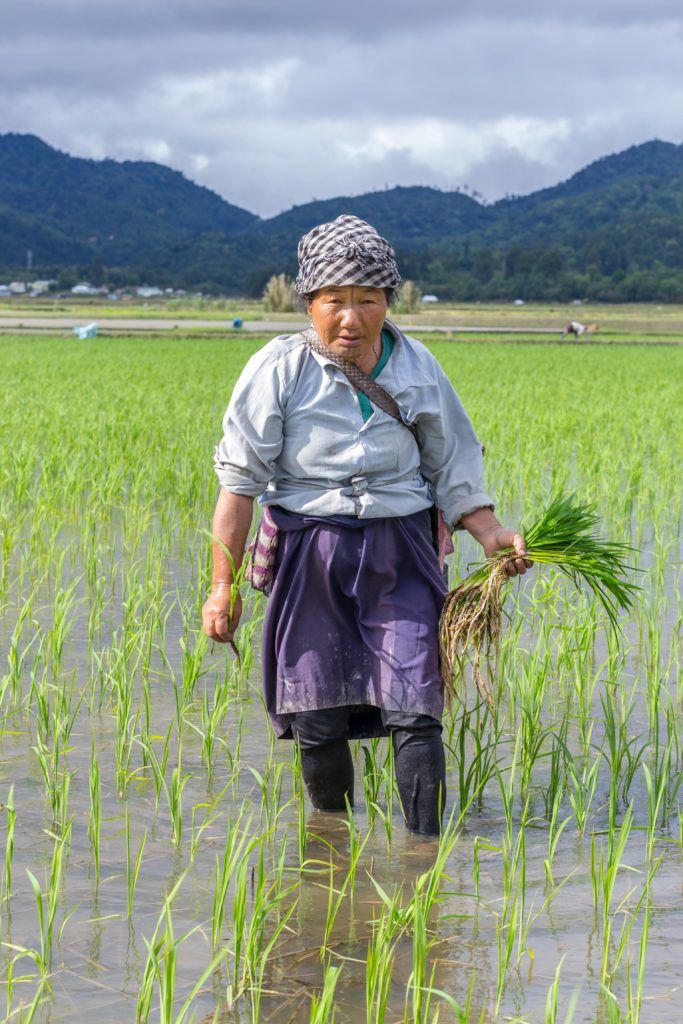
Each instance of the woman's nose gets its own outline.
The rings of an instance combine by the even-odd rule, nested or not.
[[[358,322],[359,318],[359,308],[354,305],[347,305],[341,310],[342,322],[349,324]]]

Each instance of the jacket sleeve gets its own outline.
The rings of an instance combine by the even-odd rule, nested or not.
[[[484,491],[482,449],[471,422],[453,386],[438,362],[434,359],[437,389],[434,406],[417,420],[418,440],[421,451],[421,471],[433,488],[435,504],[442,512],[446,523],[452,528],[463,528],[459,525],[461,517],[483,507],[494,508],[494,500]]]
[[[223,422],[223,436],[215,451],[214,467],[221,486],[234,493],[255,497],[262,494],[275,474],[275,463],[282,449],[283,437],[284,399],[282,382],[278,368],[278,362],[266,346],[249,360],[235,386]]]

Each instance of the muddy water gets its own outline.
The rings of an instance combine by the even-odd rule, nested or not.
[[[172,928],[178,943],[174,1017],[209,962],[215,862],[222,851],[229,822],[244,805],[251,836],[268,830],[259,787],[250,767],[262,773],[273,745],[260,701],[257,660],[250,678],[237,689],[224,725],[213,779],[208,778],[197,731],[200,698],[222,682],[232,654],[220,649],[206,654],[194,704],[182,726],[183,820],[181,844],[173,846],[171,818],[163,792],[157,808],[154,784],[134,744],[132,775],[124,795],[117,792],[114,752],[117,728],[111,705],[97,709],[96,674],[87,641],[87,609],[73,611],[60,677],[83,693],[65,760],[71,777],[68,811],[72,824],[55,920],[53,961],[34,1019],[46,1022],[134,1021],[148,953],[165,897],[182,878],[172,905]],[[513,953],[499,1007],[495,1012],[503,886],[503,856],[506,825],[500,787],[494,778],[487,786],[480,804],[466,813],[442,875],[439,904],[428,920],[434,941],[428,956],[427,983],[464,1004],[470,998],[469,1020],[545,1021],[547,993],[560,966],[558,1021],[563,1021],[575,993],[574,1021],[610,1020],[600,984],[602,937],[600,916],[594,909],[592,866],[607,842],[609,773],[601,770],[585,836],[579,835],[566,793],[559,820],[570,819],[560,837],[552,870],[557,888],[550,899],[544,864],[548,850],[548,828],[542,799],[551,772],[546,747],[534,770],[525,835],[525,866],[516,868],[520,898]],[[284,853],[282,913],[292,913],[264,968],[259,1020],[306,1021],[324,976],[320,952],[330,903],[330,885],[339,892],[351,857],[348,820],[307,810],[306,866],[300,867],[298,799],[292,798],[295,769],[291,744],[274,744],[271,768],[283,764],[277,828],[263,845],[268,869]],[[9,1013],[29,1005],[38,989],[35,963],[20,951],[40,949],[39,917],[27,869],[46,887],[56,830],[46,805],[44,784],[35,753],[35,709],[5,718],[0,751],[0,798],[4,803],[13,784],[16,821],[11,896],[2,916],[4,991]],[[388,892],[402,886],[404,903],[436,855],[436,843],[407,835],[395,805],[391,843],[377,818],[361,855],[352,892],[343,897],[327,945],[329,962],[343,966],[336,991],[337,1021],[364,1021],[367,943],[383,903],[377,886]],[[678,809],[658,832],[653,859],[661,858],[653,882],[640,1020],[657,1024],[679,1024],[683,1017],[683,869]],[[635,821],[612,898],[616,950],[620,930],[635,914],[635,923],[612,985],[626,1019],[628,969],[636,988],[643,907],[637,906],[647,872],[647,792],[643,770],[637,770],[630,793]],[[185,616],[175,606],[169,615],[163,659],[156,652],[150,673],[151,729],[158,753],[177,712],[169,665],[180,678]],[[230,1007],[230,958],[203,984],[191,1007],[197,1021],[251,1021],[250,1001],[243,995]],[[413,1019],[405,1005],[413,964],[412,937],[408,934],[397,941],[387,1021]],[[90,762],[93,747],[98,755],[102,784],[100,879],[96,882],[88,830]],[[131,916],[127,917],[126,808],[129,818],[133,857],[147,836]],[[370,829],[361,786],[363,753],[358,744],[355,831],[362,840]],[[515,738],[503,725],[496,752],[503,780],[508,778]],[[111,597],[98,643],[105,650],[121,621],[119,602]],[[449,752],[449,814],[458,819],[458,749]],[[675,628],[674,591],[678,577],[674,566],[667,579],[666,651]],[[642,677],[638,651],[632,650],[623,669],[622,689]],[[593,699],[593,757],[603,735],[598,686]],[[629,728],[637,735],[647,719],[638,693]],[[257,887],[258,855],[254,853],[247,895],[247,915]],[[50,599],[46,593],[35,619],[48,628]],[[518,791],[514,803],[512,842],[518,838],[521,809]],[[228,896],[223,942],[230,945],[232,895]],[[9,603],[2,630],[4,650],[14,622]],[[166,776],[178,765],[178,743],[174,733]],[[188,578],[180,559],[169,568],[177,583]],[[578,752],[579,730],[573,722],[567,742]],[[158,1019],[158,991],[154,991],[150,1020]],[[207,820],[191,861],[191,840]],[[631,623],[625,634],[634,644],[638,629]],[[440,1020],[457,1019],[444,1003]],[[10,992],[8,966],[14,958]],[[5,835],[0,833],[0,866]]]

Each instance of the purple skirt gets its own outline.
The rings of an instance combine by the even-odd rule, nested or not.
[[[440,721],[443,709],[443,688],[439,670],[438,622],[446,591],[432,542],[428,512],[420,512],[404,517],[360,520],[343,516],[323,518],[296,514],[274,506],[269,509],[280,531],[274,580],[265,618],[262,659],[266,708],[277,736],[291,739],[291,719],[296,712],[344,706],[352,707],[351,734],[353,738],[385,735],[380,709],[430,715]]]

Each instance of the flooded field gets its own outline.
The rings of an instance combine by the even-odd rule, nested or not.
[[[352,818],[314,813],[304,793],[294,748],[270,735],[260,695],[259,652],[263,601],[249,602],[238,640],[241,658],[207,643],[198,626],[209,573],[208,531],[217,488],[210,462],[230,390],[245,361],[264,339],[96,339],[0,338],[3,402],[0,441],[0,1015],[17,1022],[330,1022],[479,1022],[679,1024],[683,1018],[683,744],[681,661],[681,349],[434,345],[486,445],[487,478],[505,524],[529,523],[559,490],[596,504],[605,536],[632,544],[641,592],[617,642],[597,604],[544,566],[509,587],[493,715],[468,688],[446,719],[449,826],[439,843],[406,834],[392,783],[390,752],[384,740],[355,744],[356,806]],[[459,536],[450,569],[454,581],[477,556],[474,543]]]

